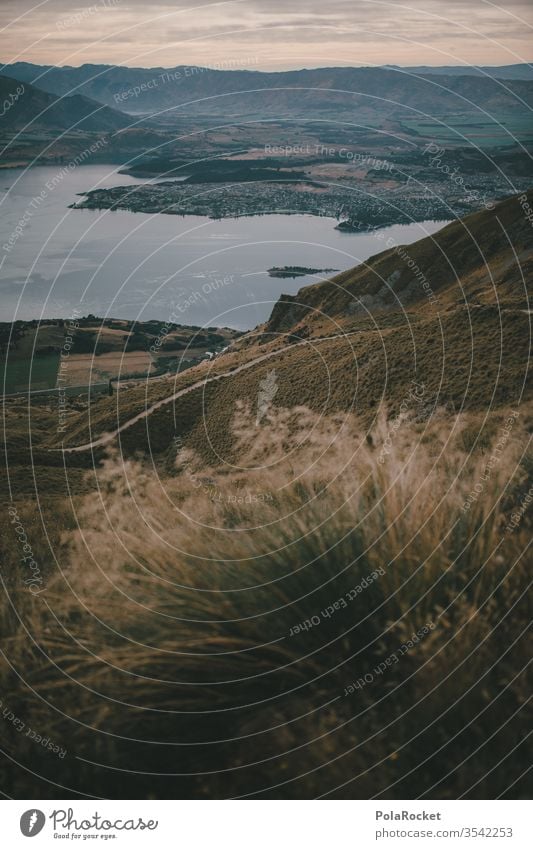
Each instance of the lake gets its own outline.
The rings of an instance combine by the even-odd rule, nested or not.
[[[117,165],[85,165],[64,174],[60,165],[0,171],[0,321],[63,317],[84,314],[140,320],[157,319],[167,321],[173,313],[181,324],[227,326],[247,330],[266,320],[281,293],[294,294],[301,287],[321,279],[321,275],[281,279],[268,277],[267,269],[273,266],[348,269],[384,249],[384,240],[371,233],[355,234],[337,232],[334,219],[304,215],[274,215],[215,220],[202,217],[68,209],[80,194],[95,188],[140,184],[148,181],[119,174]],[[437,231],[444,223],[429,221],[383,228],[383,235],[406,245]]]

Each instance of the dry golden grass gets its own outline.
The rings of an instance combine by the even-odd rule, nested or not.
[[[221,798],[229,796],[434,798],[524,796],[524,771],[531,761],[523,719],[530,692],[526,681],[528,610],[527,548],[531,537],[531,509],[517,512],[531,486],[530,316],[526,314],[532,231],[514,198],[491,212],[472,216],[408,248],[439,296],[439,305],[411,301],[410,269],[393,250],[329,282],[302,290],[303,310],[279,303],[269,324],[240,340],[228,355],[178,375],[69,408],[66,442],[76,446],[116,427],[177,390],[276,350],[276,356],[164,406],[123,433],[100,467],[98,455],[49,452],[58,445],[56,408],[6,403],[4,436],[11,493],[44,581],[43,591],[33,597],[9,510],[0,517],[5,540],[1,743],[8,755],[8,783],[15,798],[84,796]],[[385,301],[368,316],[349,310],[355,296],[375,294],[397,269],[398,293],[407,313]],[[69,752],[60,761],[14,728],[10,713]],[[258,390],[275,370],[276,392],[260,423],[256,424]],[[520,258],[520,268],[504,235],[505,227]],[[305,333],[308,343],[295,346],[296,333]]]
[[[96,382],[110,378],[135,374],[148,374],[152,371],[153,359],[148,351],[125,352],[118,351],[98,355],[90,354],[73,355],[69,358],[68,367],[64,375],[68,381],[68,385],[82,385]]]
[[[278,406],[304,405],[329,414],[354,410],[370,424],[383,403],[394,413],[411,379],[425,384],[428,408],[445,407],[453,414],[460,411],[485,412],[531,401],[531,286],[533,263],[531,228],[517,197],[454,222],[435,234],[412,245],[386,250],[330,280],[302,288],[296,296],[281,296],[266,324],[235,341],[226,356],[188,370],[171,380],[163,380],[97,402],[89,417],[84,413],[71,423],[64,442],[76,446],[114,429],[175,390],[221,373],[227,373],[272,352],[276,355],[206,389],[200,388],[170,410],[178,433],[191,438],[198,449],[206,402],[212,431],[210,437],[217,451],[230,451],[229,417],[237,398],[252,399],[267,371],[275,368],[279,376]],[[123,444],[132,450],[164,451],[169,439],[167,406],[124,434]],[[387,245],[376,239],[377,250]]]
[[[81,502],[78,530],[64,534],[67,568],[52,570],[40,597],[16,587],[11,596],[17,614],[7,613],[6,659],[3,678],[4,704],[69,751],[61,766],[1,723],[5,747],[42,777],[30,777],[21,769],[10,767],[14,796],[49,797],[75,793],[125,797],[223,797],[244,795],[307,798],[327,793],[337,797],[491,797],[525,793],[519,778],[528,762],[522,716],[528,693],[524,676],[527,581],[525,551],[530,535],[530,516],[508,532],[505,519],[532,481],[527,436],[519,416],[508,425],[503,448],[487,474],[487,465],[506,424],[502,419],[493,437],[473,449],[475,420],[436,413],[429,422],[418,422],[409,410],[402,419],[380,415],[370,434],[350,415],[321,416],[304,407],[269,410],[260,426],[254,425],[255,411],[240,403],[233,419],[234,466],[207,467],[200,456],[178,444],[172,452],[172,476],[160,478],[148,463],[109,455],[98,475],[99,491]],[[380,674],[373,672],[429,623],[428,633]],[[358,680],[365,682],[346,696],[345,689]],[[329,617],[322,612],[343,598]],[[465,506],[481,480],[481,492]]]

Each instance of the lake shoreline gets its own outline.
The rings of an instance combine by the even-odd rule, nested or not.
[[[8,245],[0,269],[1,321],[68,318],[75,309],[80,315],[116,316],[137,321],[166,320],[175,311],[178,323],[199,326],[225,325],[244,332],[266,321],[281,294],[296,294],[301,287],[316,281],[316,276],[269,277],[267,269],[274,267],[347,270],[384,249],[387,236],[404,245],[437,232],[445,223],[429,220],[349,235],[335,230],[336,217],[292,210],[281,213],[275,209],[233,218],[214,219],[205,215],[169,214],[137,213],[135,217],[126,210],[69,209],[90,187],[136,189],[144,184],[105,166],[85,165],[56,180],[57,168],[45,166],[4,171],[1,200],[0,245]]]

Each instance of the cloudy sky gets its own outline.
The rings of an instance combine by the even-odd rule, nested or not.
[[[0,61],[7,63],[18,61],[74,66],[89,62],[136,66],[215,65],[223,68],[244,67],[273,70],[334,65],[507,64],[533,60],[533,0],[505,0],[504,6],[487,0],[232,0],[225,2],[187,2],[183,0],[89,0],[79,3],[68,0],[0,0]]]

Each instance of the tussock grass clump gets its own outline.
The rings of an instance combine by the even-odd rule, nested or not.
[[[99,473],[99,492],[86,498],[78,516],[79,528],[65,536],[70,567],[54,574],[41,594],[16,593],[3,684],[10,709],[69,751],[61,764],[20,736],[17,758],[40,778],[12,766],[15,791],[27,796],[71,794],[128,797],[225,797],[232,796],[395,798],[520,795],[528,759],[521,718],[526,701],[525,658],[528,516],[509,532],[506,517],[516,493],[530,485],[524,455],[528,439],[514,419],[497,461],[488,466],[494,447],[465,452],[466,419],[438,416],[422,427],[402,417],[393,428],[383,413],[370,434],[348,415],[321,417],[305,408],[271,410],[259,426],[250,410],[239,404],[233,426],[238,464],[207,468],[195,453],[176,443],[175,475],[160,479],[149,464],[109,454]],[[13,749],[13,730],[2,724],[7,749]]]

